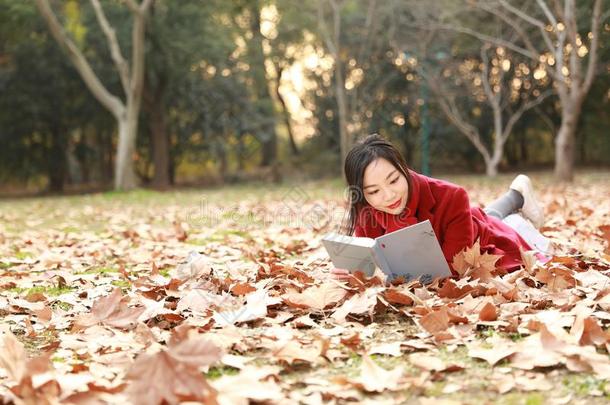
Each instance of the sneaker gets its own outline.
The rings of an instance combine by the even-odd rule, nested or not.
[[[522,209],[522,214],[537,228],[541,227],[544,222],[544,212],[534,193],[532,183],[528,176],[520,174],[513,181],[510,186],[510,189],[517,191],[523,196],[524,201]]]

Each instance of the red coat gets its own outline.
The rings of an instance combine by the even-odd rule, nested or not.
[[[425,220],[430,220],[450,268],[454,255],[471,246],[480,238],[481,251],[503,256],[496,264],[510,272],[517,269],[522,265],[520,249],[533,250],[516,231],[495,217],[486,215],[482,208],[470,206],[468,195],[463,188],[449,182],[428,177],[410,170],[411,178],[411,199],[401,214],[395,215],[380,211],[368,205],[362,210],[356,223],[355,236],[364,236],[374,238],[382,235]]]

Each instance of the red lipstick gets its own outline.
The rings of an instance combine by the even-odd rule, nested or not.
[[[401,199],[398,200],[394,203],[388,206],[387,207],[391,209],[393,209],[398,208],[401,202]]]

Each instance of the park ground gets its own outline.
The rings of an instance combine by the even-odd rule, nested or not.
[[[531,263],[517,273],[501,274],[493,265],[493,258],[466,251],[463,270],[471,276],[426,287],[415,283],[384,286],[373,279],[341,285],[327,277],[330,266],[319,240],[325,233],[335,230],[344,212],[344,186],[341,179],[275,185],[255,184],[161,192],[142,190],[73,196],[0,200],[0,346],[0,397],[51,404],[55,398],[81,404],[93,398],[115,404],[130,398],[137,403],[186,400],[228,403],[268,402],[273,403],[432,403],[481,404],[606,403],[610,397],[610,332],[610,288],[606,285],[610,275],[610,171],[578,171],[574,184],[555,185],[549,172],[531,174],[548,217],[542,231],[559,246],[554,259],[542,267]],[[466,187],[473,204],[486,204],[505,191],[514,175],[504,174],[496,177],[438,175]]]

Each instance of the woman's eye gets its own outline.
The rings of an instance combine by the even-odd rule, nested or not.
[[[396,178],[392,181],[391,180],[391,184],[393,184],[397,182],[399,178],[398,177]]]
[[[369,195],[373,195],[377,193],[377,189],[376,191],[370,192]]]

